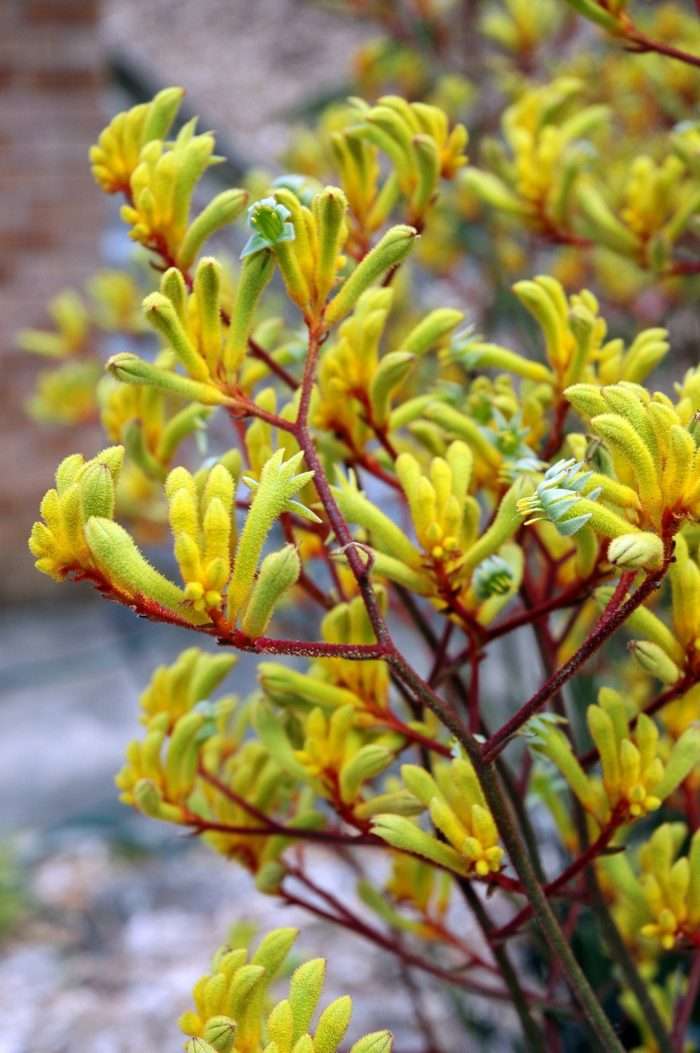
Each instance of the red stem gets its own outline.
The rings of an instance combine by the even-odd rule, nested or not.
[[[544,891],[549,895],[555,894],[586,868],[608,845],[611,839],[621,823],[621,818],[619,814],[614,813],[595,841],[590,844],[580,856],[566,867],[558,877],[544,886]],[[500,939],[505,939],[515,934],[522,925],[532,917],[533,911],[531,906],[527,905],[520,910],[509,923],[499,930],[497,934]]]
[[[620,602],[630,583],[630,575],[623,575],[614,594],[593,630],[575,654],[543,684],[541,688],[519,709],[517,713],[492,735],[483,748],[483,760],[491,763],[498,755],[512,736],[559,691],[577,671],[651,594],[661,582],[672,557],[673,543],[670,538],[666,543],[665,558],[661,569],[649,575],[627,600]]]

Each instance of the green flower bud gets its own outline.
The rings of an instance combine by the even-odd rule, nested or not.
[[[215,196],[190,225],[180,247],[178,258],[179,266],[186,270],[191,266],[202,246],[216,231],[233,222],[242,212],[248,200],[248,193],[241,189],[231,189],[222,192]]]
[[[393,754],[382,746],[375,744],[367,744],[359,749],[357,753],[344,763],[340,770],[339,781],[341,797],[344,802],[350,803],[355,800],[363,783],[373,778],[387,768],[393,760]]]
[[[655,534],[648,532],[636,532],[615,537],[609,544],[607,554],[608,560],[617,567],[626,570],[640,569],[657,570],[663,565],[664,553],[663,541]]]
[[[263,636],[275,609],[285,594],[297,582],[301,569],[301,564],[295,545],[289,544],[280,551],[269,555],[262,562],[259,574],[254,586],[241,623],[242,631],[252,637]]]
[[[372,826],[373,833],[394,847],[417,854],[445,868],[457,873],[466,875],[469,866],[458,852],[424,831],[410,820],[401,816],[384,814],[375,817]]]
[[[187,1041],[185,1045],[185,1053],[217,1053],[213,1046],[212,1046],[201,1037],[194,1037]]]
[[[579,183],[577,194],[580,207],[587,221],[587,225],[593,238],[619,254],[634,258],[638,253],[639,243],[635,237],[615,216],[598,190],[591,183]],[[572,4],[575,0],[566,0]],[[603,10],[596,4],[597,10]]]
[[[313,1041],[313,1053],[337,1053],[338,1048],[348,1028],[352,1011],[352,999],[346,995],[335,1000],[323,1010],[317,1024]]]
[[[662,800],[670,795],[700,763],[700,729],[696,727],[689,727],[674,744],[664,768],[664,773],[660,783],[654,787],[654,793]]]
[[[144,298],[143,307],[146,319],[149,323],[167,342],[192,378],[201,381],[208,380],[209,370],[190,340],[172,302],[160,293],[156,292]]]
[[[324,959],[318,958],[307,962],[298,967],[291,978],[289,992],[289,1002],[292,1012],[294,1023],[294,1035],[295,1041],[309,1031],[314,1013],[322,992],[325,976],[326,963]]]
[[[112,474],[106,464],[94,461],[87,465],[79,477],[79,486],[83,519],[87,521],[91,516],[99,516],[109,519],[113,519],[115,502],[114,483]]]
[[[455,348],[451,350],[451,356],[467,368],[471,369],[493,368],[502,369],[536,382],[551,384],[554,378],[550,370],[544,365],[495,344],[469,340],[464,348],[460,349],[458,336]]]
[[[233,572],[228,591],[228,601],[229,617],[236,618],[245,607],[253,587],[258,560],[269,532],[280,513],[289,507],[289,503],[314,475],[311,471],[296,473],[303,457],[301,451],[284,461],[284,449],[279,449],[268,461],[263,468],[236,550]]]
[[[369,1034],[358,1040],[353,1046],[349,1053],[391,1053],[393,1042],[393,1035],[388,1031],[382,1031]]]
[[[255,886],[257,890],[266,895],[277,895],[286,874],[286,869],[283,864],[276,862],[270,862],[265,864],[258,870],[255,880]]]
[[[166,608],[186,620],[196,624],[206,620],[185,607],[185,595],[183,591],[157,571],[144,557],[127,531],[111,520],[99,517],[92,517],[85,526],[85,538],[96,565],[111,584],[131,597],[142,597]]]
[[[512,193],[503,181],[491,173],[470,167],[460,174],[459,183],[477,195],[480,199],[498,210],[518,216],[526,215],[526,210],[516,195]]]
[[[176,267],[170,267],[163,273],[160,284],[160,292],[171,301],[179,319],[184,325],[187,312],[188,290],[181,270]]]
[[[274,256],[269,251],[260,251],[246,257],[241,266],[224,354],[227,375],[235,374],[248,351],[248,340],[253,324],[254,314],[259,298],[272,277],[275,265]]]
[[[241,259],[267,248],[273,248],[281,242],[294,240],[295,232],[293,224],[287,221],[291,218],[291,211],[273,197],[267,197],[252,204],[248,210],[248,220],[255,233],[247,242],[241,254]]]
[[[324,303],[335,282],[338,259],[346,233],[345,220],[348,205],[344,192],[336,187],[328,186],[313,199],[313,211],[318,229],[319,251],[316,281],[319,306]]]
[[[269,933],[262,939],[251,960],[253,965],[262,965],[270,977],[274,976],[280,969],[291,950],[299,934],[299,930],[293,927],[282,927]]]
[[[434,140],[430,136],[419,134],[413,138],[413,154],[415,161],[417,180],[416,188],[410,202],[411,215],[417,223],[420,223],[435,193],[440,174],[440,157]]]
[[[681,677],[681,671],[665,651],[656,643],[646,640],[634,640],[629,642],[629,649],[641,667],[651,675],[660,680],[663,684],[670,685],[676,682]]]
[[[219,1053],[232,1053],[237,1027],[236,1021],[230,1017],[222,1015],[216,1015],[208,1019],[203,1033],[202,1038],[207,1042]]]
[[[168,87],[157,93],[148,105],[148,111],[143,127],[141,139],[142,145],[153,140],[164,139],[172,124],[185,92],[182,87]]]
[[[412,226],[399,225],[390,229],[357,266],[327,307],[324,316],[326,324],[330,327],[349,314],[364,291],[379,280],[387,271],[401,263],[412,249],[417,232]]]
[[[222,268],[216,259],[208,257],[202,259],[198,264],[194,280],[194,294],[197,304],[200,327],[199,338],[202,351],[211,375],[216,374],[221,354],[222,331],[220,309],[220,293],[222,278]]]
[[[519,479],[513,484],[502,498],[495,516],[490,526],[484,533],[465,553],[463,564],[465,573],[471,572],[488,557],[496,553],[498,549],[516,533],[523,521],[525,514],[519,508],[526,492],[532,485],[525,479]]]
[[[188,378],[169,370],[163,369],[142,360],[136,355],[123,351],[111,357],[107,363],[107,369],[121,382],[154,386],[170,392],[179,397],[209,405],[231,405],[234,401],[212,385]]]

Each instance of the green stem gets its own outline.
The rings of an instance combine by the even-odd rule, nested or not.
[[[534,1053],[546,1053],[545,1036],[532,1017],[528,1003],[521,986],[515,969],[504,946],[494,939],[495,927],[481,899],[469,880],[459,878],[458,884],[464,898],[477,921],[496,961],[512,1000],[530,1050]]]
[[[642,979],[606,903],[599,886],[594,866],[590,865],[585,870],[585,879],[592,909],[600,928],[611,957],[619,967],[625,982],[635,997],[658,1046],[659,1053],[674,1053],[673,1046],[665,1026],[649,993],[647,986]],[[579,803],[574,800],[575,817],[578,834],[584,853],[587,847],[588,837],[584,813]]]
[[[581,1007],[593,1032],[605,1053],[624,1053],[624,1049],[573,953],[539,881],[524,841],[513,820],[511,812],[500,786],[495,770],[483,760],[478,744],[470,735],[466,734],[460,738],[471,761],[504,845],[532,907],[535,919],[551,951],[559,960],[570,987]],[[395,653],[388,660],[401,678],[434,711],[442,702],[416,673],[400,654]]]

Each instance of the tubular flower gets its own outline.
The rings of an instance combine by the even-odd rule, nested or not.
[[[601,388],[581,383],[567,389],[566,396],[580,414],[590,420],[591,429],[603,442],[610,455],[617,479],[637,492],[640,504],[638,517],[639,525],[658,533],[684,519],[697,519],[700,514],[700,452],[691,432],[683,425],[676,409],[667,397],[659,393],[650,396],[640,385],[625,383]]]
[[[539,324],[544,337],[546,358],[561,388],[582,381],[600,384],[613,384],[623,381],[642,383],[668,352],[669,346],[666,329],[652,328],[641,331],[626,349],[621,339],[607,339],[607,322],[600,316],[598,300],[589,290],[584,290],[568,297],[559,281],[547,275],[515,283],[513,290],[522,304]],[[525,367],[518,368],[517,356],[503,351],[515,360],[510,367],[503,361],[505,367],[523,373]],[[495,357],[494,364],[500,364]]]
[[[407,500],[417,538],[428,561],[434,565],[444,566],[447,572],[454,568],[456,560],[472,538],[474,506],[468,495],[472,471],[473,457],[467,444],[458,440],[450,444],[444,458],[435,458],[431,461],[428,474],[423,474],[417,461],[410,453],[401,454],[396,463],[396,471]]]
[[[430,941],[444,926],[446,913],[449,907],[453,881],[452,875],[444,871],[436,874],[434,868],[424,861],[415,857],[402,854],[393,856],[391,874],[384,887],[380,888],[363,879],[358,884],[357,892],[363,903],[396,932],[403,932]]]
[[[297,937],[297,929],[275,929],[262,939],[253,954],[246,946],[223,946],[214,957],[210,972],[199,979],[193,989],[194,1009],[183,1014],[179,1021],[180,1028],[190,1039],[185,1046],[186,1053],[234,1053],[239,1050],[248,1053],[337,1053],[349,1025],[352,1011],[352,1000],[346,995],[329,1002],[313,1023],[325,982],[326,962],[321,958],[305,961],[290,975],[288,997],[268,1008],[270,984],[281,971]],[[349,1053],[392,1053],[392,1036],[387,1030],[366,1035],[354,1043]]]
[[[132,464],[137,467],[150,479],[163,481],[181,443],[189,436],[204,433],[211,410],[198,404],[193,404],[177,412],[172,412],[163,390],[152,387],[116,383],[110,376],[103,378],[98,389],[102,424],[106,434],[112,441],[122,443]]]
[[[598,705],[588,706],[587,723],[600,759],[602,779],[586,775],[574,755],[568,740],[550,719],[543,717],[534,718],[528,725],[527,732],[532,748],[552,761],[559,770],[583,806],[602,828],[612,821],[617,825],[631,821],[659,808],[661,804],[700,763],[700,731],[691,727],[673,746],[663,762],[657,727],[644,713],[639,715],[632,729],[623,699],[614,691],[601,689]]]
[[[538,484],[534,495],[520,499],[519,510],[521,514],[531,516],[524,524],[529,525],[545,519],[553,524],[561,535],[567,537],[577,532],[591,520],[594,511],[585,510],[576,515],[581,502],[581,491],[591,481],[592,472],[582,472],[582,465],[572,459],[559,461],[545,471],[542,482]],[[593,502],[601,493],[600,486],[588,491],[587,500]]]
[[[304,714],[300,714],[298,733],[302,747],[294,748],[292,737],[293,729],[286,727],[283,718],[268,705],[262,703],[256,711],[256,727],[262,741],[281,768],[302,781],[310,782],[323,797],[335,803],[349,815],[363,805],[362,786],[382,773],[394,760],[393,749],[400,745],[400,737],[389,732],[368,738],[364,730],[359,729],[354,705],[349,703],[335,708],[328,715],[322,708],[315,708]]]
[[[278,603],[295,583],[301,570],[294,545],[260,559],[267,538],[281,512],[291,508],[298,514],[315,520],[315,515],[293,498],[312,477],[312,472],[297,473],[301,452],[284,462],[284,450],[279,450],[265,465],[259,481],[247,480],[255,494],[237,543],[233,513],[234,485],[229,458],[194,477],[183,467],[175,468],[165,483],[175,554],[185,587],[181,590],[148,563],[128,532],[111,519],[114,509],[114,481],[123,457],[122,447],[113,447],[86,464],[78,454],[65,460],[58,469],[56,490],[49,491],[41,505],[45,522],[35,524],[29,543],[40,570],[59,580],[72,570],[92,577],[123,602],[143,602],[193,624],[208,624],[212,617],[223,617],[223,597],[226,592],[229,619],[240,622],[242,632],[250,637],[262,635]]]
[[[688,855],[673,860],[678,850],[677,838],[673,837],[671,824],[664,824],[655,831],[647,844],[641,847],[639,855],[642,889],[650,920],[643,925],[640,931],[643,938],[659,942],[664,950],[671,950],[677,942],[687,940],[695,946],[700,946],[700,832],[696,832],[691,840]]]
[[[169,733],[169,714],[161,713],[147,722],[145,738],[132,741],[127,748],[126,763],[115,779],[123,803],[134,806],[145,814],[170,822],[185,823],[189,815],[187,803],[195,785],[200,748],[205,738],[214,733],[215,727],[210,706],[201,703],[175,721]]]
[[[366,705],[375,710],[380,710],[387,705],[389,692],[389,674],[386,664],[382,661],[355,662],[349,659],[328,657],[317,660],[320,674],[325,681],[352,692]],[[321,624],[321,635],[324,642],[340,644],[370,644],[374,642],[374,633],[361,597],[354,597],[351,601],[337,605],[326,614]],[[380,610],[386,610],[387,598],[384,590],[376,588],[375,593]]]
[[[661,272],[669,266],[674,244],[684,233],[700,210],[700,191],[695,176],[677,154],[671,153],[659,161],[645,155],[637,156],[632,162],[619,200],[611,203],[609,194],[591,179],[582,181],[578,191],[579,205],[583,215],[583,229],[599,243],[624,256],[630,257],[641,267]]]
[[[572,103],[584,86],[574,77],[561,77],[546,85],[526,91],[520,99],[505,111],[502,124],[506,147],[496,142],[488,142],[489,159],[495,172],[469,167],[462,177],[464,184],[487,204],[524,222],[534,230],[555,235],[571,228],[575,201],[575,186],[581,170],[585,167],[594,151],[589,139],[606,120],[608,112],[606,106],[590,106],[571,113]]]
[[[371,385],[380,361],[379,346],[393,297],[393,290],[387,289],[368,289],[359,299],[352,315],[342,323],[334,341],[324,349],[320,367],[318,388],[312,407],[312,419],[319,428],[327,428],[362,448],[370,434],[358,410],[358,401],[367,407]]]
[[[146,247],[158,251],[171,260],[177,259],[188,229],[192,196],[195,186],[208,167],[220,160],[214,154],[214,137],[209,133],[195,135],[196,124],[194,120],[184,125],[173,142],[167,144],[160,138],[148,142],[141,151],[138,164],[131,173],[129,185],[128,203],[122,206],[121,216],[131,226],[130,237]],[[246,199],[242,197],[240,203],[241,209]]]
[[[40,508],[43,522],[34,523],[29,543],[30,550],[35,557],[37,569],[58,581],[72,570],[95,570],[95,564],[85,531],[86,525],[92,516],[111,517],[114,511],[115,488],[125,453],[122,446],[107,448],[87,463],[79,453],[63,459],[56,472],[56,488],[49,490],[43,499]]]
[[[503,850],[500,845],[497,830],[471,765],[461,756],[448,764],[437,765],[433,776],[416,765],[403,765],[401,771],[405,786],[427,810],[433,824],[446,839],[446,843],[427,833],[409,818],[389,814],[377,815],[373,822],[373,832],[395,847],[417,854],[459,874],[484,878],[501,870],[503,861]]]
[[[352,310],[362,294],[409,253],[417,232],[412,226],[393,226],[364,257],[345,280],[339,280],[339,272],[344,262],[342,251],[348,237],[347,200],[341,188],[328,185],[314,195],[307,207],[288,187],[276,187],[272,195],[251,206],[249,217],[254,233],[244,249],[244,261],[269,252],[279,268],[288,296],[299,308],[308,322],[328,327],[337,323]],[[328,301],[331,291],[336,294]]]
[[[131,178],[139,162],[142,148],[149,142],[163,139],[167,134],[175,118],[185,91],[177,87],[170,87],[161,91],[148,103],[138,105],[125,112],[119,113],[101,134],[96,145],[90,148],[90,159],[95,180],[105,193],[130,193]]]
[[[185,468],[176,468],[167,476],[166,491],[169,502],[169,517],[174,540],[174,550],[185,586],[186,597],[197,611],[218,609],[222,602],[222,592],[229,580],[231,569],[234,482],[226,468],[218,464],[209,472],[200,496],[193,478]]]
[[[165,713],[172,724],[202,701],[208,701],[210,695],[236,664],[237,656],[209,654],[193,646],[181,652],[175,662],[168,666],[162,665],[156,668],[149,683],[140,696],[139,703],[142,723],[148,724],[150,720]]]
[[[49,358],[61,359],[73,357],[85,351],[90,331],[90,317],[82,297],[72,289],[65,289],[49,301],[46,310],[55,327],[55,331],[47,331],[32,329],[21,330],[17,335],[17,344],[23,350]]]
[[[210,849],[235,860],[255,875],[280,871],[280,859],[289,842],[277,834],[277,827],[286,824],[309,829],[323,826],[323,817],[314,810],[310,790],[301,787],[270,755],[262,743],[245,739],[250,727],[250,706],[240,705],[234,696],[225,696],[211,703],[208,699],[191,700],[222,673],[215,666],[213,657],[184,652],[172,668],[160,671],[143,701],[145,735],[127,746],[125,763],[116,778],[122,801],[146,815],[197,830]],[[167,680],[170,693],[167,699],[153,693]],[[262,817],[270,824],[269,835],[265,835]],[[258,831],[255,837],[247,835],[247,829]],[[201,659],[211,658],[208,669]]]
[[[375,106],[360,105],[360,121],[353,130],[357,137],[372,143],[388,156],[393,168],[393,174],[401,193],[407,200],[409,222],[421,226],[427,209],[436,193],[440,178],[451,180],[467,160],[464,152],[468,138],[466,128],[460,123],[450,130],[446,114],[436,107],[420,103],[409,103],[398,96],[381,96]]]
[[[648,840],[636,851],[602,859],[598,865],[603,885],[612,902],[613,913],[625,939],[643,960],[685,944],[700,945],[700,835],[696,832],[691,839],[686,853],[680,852],[689,831],[683,822],[665,822],[655,829]]]

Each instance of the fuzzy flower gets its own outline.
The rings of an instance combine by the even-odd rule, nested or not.
[[[592,472],[583,472],[581,463],[573,459],[558,461],[545,471],[544,476],[532,496],[523,498],[518,503],[518,512],[531,517],[526,521],[527,525],[543,520],[553,523],[559,533],[564,536],[570,536],[574,534],[588,522],[591,517],[590,512],[567,518],[567,514],[580,499],[582,490],[592,476]],[[595,500],[602,491],[599,487],[587,493],[588,500]]]

